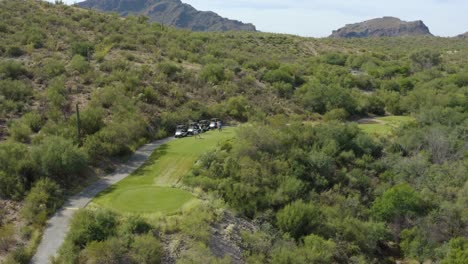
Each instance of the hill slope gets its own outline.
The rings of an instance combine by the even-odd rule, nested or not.
[[[256,31],[255,25],[249,24],[245,24],[239,21],[224,18],[213,12],[199,11],[194,8],[190,5],[183,3],[179,0],[92,0],[88,0],[77,4],[81,7],[88,8],[109,12],[116,12],[123,16],[127,16],[133,14],[144,15],[150,18],[151,21],[171,25],[180,28],[189,29],[195,31],[229,31],[233,30],[250,31]]]
[[[408,36],[432,36],[427,26],[421,21],[406,22],[394,17],[384,17],[347,25],[344,27],[334,31],[330,37],[335,38],[352,38],[375,37],[385,37]]]

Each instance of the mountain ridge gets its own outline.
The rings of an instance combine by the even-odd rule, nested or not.
[[[252,24],[226,18],[222,17],[214,12],[210,11],[199,11],[192,6],[179,0],[87,0],[76,4],[80,7],[95,9],[100,11],[109,12],[115,12],[122,16],[135,15],[145,15],[153,22],[157,22],[173,26],[184,29],[189,29],[193,31],[256,31],[256,27]]]
[[[357,23],[352,24],[348,24],[338,30],[334,30],[330,36],[330,38],[356,38],[379,37],[387,37],[410,36],[433,36],[430,32],[429,28],[420,20],[408,22],[395,17],[386,16],[386,17],[372,19]]]

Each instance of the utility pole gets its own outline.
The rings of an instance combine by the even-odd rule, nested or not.
[[[78,141],[81,145],[81,136],[80,129],[81,131],[80,126],[80,121],[79,106],[77,102],[76,104],[76,108],[77,124],[77,135]]]

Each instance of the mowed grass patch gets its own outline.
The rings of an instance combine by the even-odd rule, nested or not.
[[[416,121],[413,117],[407,116],[387,116],[385,117],[381,117],[373,119],[372,122],[365,124],[359,124],[360,129],[369,134],[375,136],[380,137],[385,136],[383,137],[391,136],[394,131],[399,127],[406,124],[412,123]]]
[[[174,140],[156,149],[144,165],[132,174],[123,180],[100,193],[93,201],[94,204],[123,213],[144,213],[148,214],[155,213],[171,213],[176,211],[195,198],[192,194],[177,187],[182,178],[189,173],[197,159],[203,154],[213,149],[221,142],[234,137],[234,128],[227,128],[220,132],[216,131],[212,131],[202,134],[200,138],[190,137]]]

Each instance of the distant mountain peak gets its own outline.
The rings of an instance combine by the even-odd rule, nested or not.
[[[335,38],[354,38],[377,37],[385,37],[408,36],[432,36],[427,26],[420,20],[410,22],[404,21],[398,18],[389,16],[385,16],[385,17],[373,19],[358,23],[345,25],[346,26],[334,31],[330,37]]]
[[[232,30],[245,31],[256,31],[254,24],[246,24],[236,20],[224,18],[213,12],[209,11],[199,11],[190,5],[186,4],[179,0],[88,0],[78,3],[78,7],[89,8],[107,12],[116,12],[123,16],[133,15],[144,15],[150,18],[150,21],[162,23],[180,28],[196,31],[228,31]]]
[[[468,39],[468,32],[466,32],[457,36],[459,38],[463,38]]]

